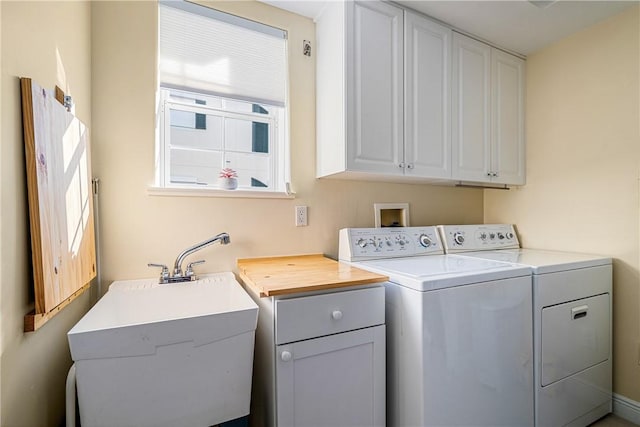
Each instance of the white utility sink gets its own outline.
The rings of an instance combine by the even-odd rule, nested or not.
[[[71,354],[76,366],[76,378],[82,426],[210,426],[249,414],[254,339],[258,308],[230,272],[203,276],[199,281],[160,285],[153,279],[114,282],[104,296],[68,333]]]

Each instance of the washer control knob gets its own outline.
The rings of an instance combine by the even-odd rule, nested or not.
[[[386,241],[387,246],[392,246],[393,244],[393,242],[389,240]]]
[[[292,354],[288,351],[283,351],[281,354],[281,360],[285,362],[287,362],[291,360],[292,358]]]
[[[462,245],[463,244],[465,240],[464,236],[461,232],[457,232],[453,234],[453,239],[454,243],[458,245]]]
[[[506,238],[510,240],[514,238],[514,233],[510,232],[507,232],[506,234]]]
[[[431,246],[432,244],[432,240],[425,234],[421,234],[419,237],[419,242],[423,247],[427,248]]]
[[[503,233],[499,232],[498,234],[497,232],[498,239],[502,240],[506,237],[505,236]]]
[[[485,232],[481,232],[479,236],[482,241],[485,241],[487,238],[487,234]]]
[[[343,315],[342,311],[338,310],[334,310],[331,315],[332,319],[335,320],[340,320],[343,316]]]
[[[495,235],[494,233],[490,233],[489,236],[489,237],[491,240],[495,239]]]
[[[367,242],[363,239],[361,237],[356,243],[359,247],[364,248],[367,246]]]

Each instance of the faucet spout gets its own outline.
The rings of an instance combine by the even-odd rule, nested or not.
[[[220,244],[225,244],[225,245],[230,243],[230,238],[228,233],[224,232],[202,242],[196,244],[186,249],[179,254],[175,261],[174,265],[174,269],[173,273],[174,277],[182,277],[182,264],[185,258],[193,253],[206,247],[216,242],[216,241],[220,241]]]

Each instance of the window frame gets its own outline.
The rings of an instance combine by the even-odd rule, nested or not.
[[[286,101],[284,106],[279,106],[268,103],[227,96],[217,93],[209,93],[195,89],[171,87],[171,85],[163,86],[158,79],[157,93],[156,130],[156,143],[155,184],[148,189],[151,195],[192,196],[280,198],[293,198],[295,194],[291,191],[290,176],[290,141],[289,70],[288,37],[285,37],[285,75]],[[171,182],[170,164],[172,147],[170,142],[171,126],[171,108],[176,110],[236,119],[265,123],[269,124],[268,153],[227,150],[225,134],[222,150],[193,148],[174,146],[173,149],[183,149],[193,151],[213,152],[220,151],[224,159],[226,153],[250,154],[269,157],[271,187],[240,187],[232,191],[222,189],[218,183],[207,183],[209,184]],[[170,99],[170,91],[184,92],[195,97],[200,96],[215,97],[226,100],[257,104],[271,108],[269,114],[246,112],[240,112],[208,105],[193,104]],[[208,8],[216,12],[227,15],[227,13]],[[159,73],[158,62],[155,71]]]

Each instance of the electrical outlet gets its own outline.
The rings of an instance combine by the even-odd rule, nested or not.
[[[307,210],[307,206],[295,206],[295,225],[298,227],[303,226],[307,226],[308,224]]]

